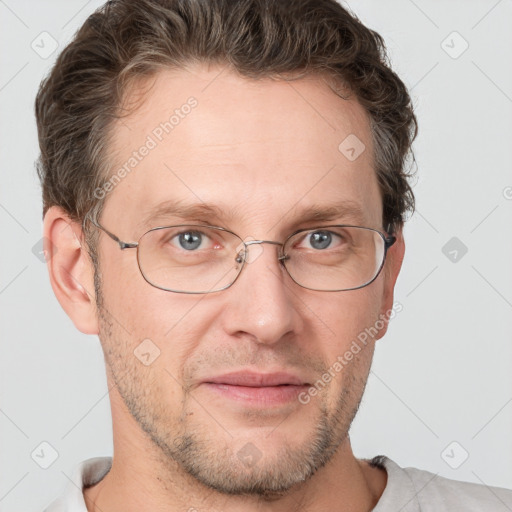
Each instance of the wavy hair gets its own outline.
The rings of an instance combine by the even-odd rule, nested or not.
[[[391,69],[384,42],[379,34],[363,25],[356,16],[333,0],[111,0],[90,15],[58,57],[54,66],[41,83],[35,103],[40,152],[36,167],[42,185],[43,216],[52,205],[61,206],[74,221],[81,222],[88,211],[101,212],[104,199],[99,199],[92,193],[109,179],[108,153],[112,122],[124,114],[123,101],[130,85],[137,80],[150,78],[163,68],[178,68],[197,62],[226,64],[246,78],[298,79],[308,74],[318,74],[332,80],[354,95],[369,115],[374,151],[374,165],[383,200],[383,222],[394,230],[402,227],[405,214],[414,210],[414,197],[409,181],[411,174],[408,164],[414,157],[411,147],[417,133],[417,123],[406,86]],[[94,235],[88,234],[88,244],[92,248]]]

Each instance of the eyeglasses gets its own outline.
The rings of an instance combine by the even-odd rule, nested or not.
[[[142,276],[150,285],[166,291],[193,294],[204,294],[224,290],[234,283],[249,260],[249,246],[264,243],[274,244],[280,247],[278,259],[294,282],[303,288],[319,291],[345,291],[358,289],[369,285],[376,279],[383,267],[388,249],[396,242],[395,235],[386,235],[373,228],[347,225],[332,225],[298,230],[289,235],[283,243],[266,240],[243,240],[236,234],[222,227],[196,224],[183,224],[153,228],[143,234],[137,242],[124,242],[87,214],[83,223],[88,219],[118,244],[121,250],[136,248],[138,265]]]

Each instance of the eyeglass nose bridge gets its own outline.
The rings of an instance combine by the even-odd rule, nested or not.
[[[251,240],[247,241],[243,241],[244,248],[247,250],[248,245],[267,243],[280,246],[282,252],[283,250],[284,252],[284,243],[268,240]],[[278,256],[278,261],[282,262],[290,258],[289,257],[289,256],[283,253],[282,255]],[[238,262],[242,262],[240,261],[237,259]]]

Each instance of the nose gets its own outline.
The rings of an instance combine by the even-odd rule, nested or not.
[[[253,243],[247,243],[248,253],[247,258],[241,273],[231,287],[223,291],[228,302],[223,310],[224,328],[229,334],[239,336],[243,334],[248,335],[260,343],[271,344],[279,342],[284,336],[298,330],[301,322],[298,309],[296,285],[291,279],[278,259],[280,243],[275,242]]]

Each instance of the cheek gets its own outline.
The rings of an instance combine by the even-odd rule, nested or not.
[[[362,333],[374,325],[379,316],[382,300],[382,283],[378,278],[374,283],[364,288],[345,292],[333,293],[333,299],[324,301],[315,308],[318,316],[318,329],[326,330],[330,340],[326,348],[330,354],[331,359],[346,349]]]
[[[136,259],[136,253],[124,254],[113,244],[114,248],[106,247],[100,255],[101,292],[108,324],[112,324],[111,328],[104,325],[103,339],[111,337],[110,330],[116,339],[105,340],[108,345],[113,343],[122,348],[125,357],[131,357],[134,352],[145,347],[158,355],[154,366],[165,366],[173,374],[179,374],[182,364],[197,348],[199,341],[205,337],[205,333],[214,322],[219,309],[205,302],[203,295],[191,295],[168,292],[154,287],[145,281],[139,270]]]
[[[173,293],[158,289],[148,283],[141,274],[137,263],[136,252],[132,249],[121,251],[114,245],[113,249],[107,247],[100,256],[101,292],[105,307],[113,318],[122,328],[125,336],[129,336],[128,332],[135,338],[155,337],[161,340],[171,337],[173,332],[177,331],[191,321],[194,315],[194,306],[198,299],[197,297]]]

